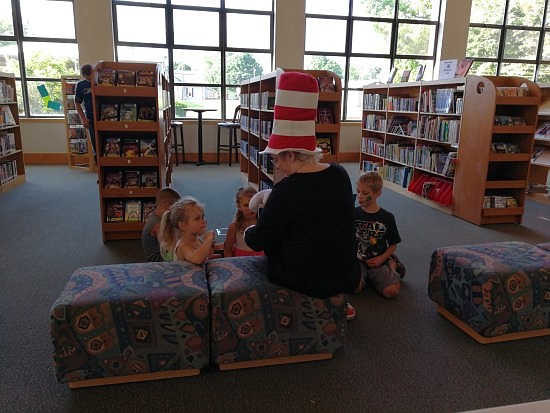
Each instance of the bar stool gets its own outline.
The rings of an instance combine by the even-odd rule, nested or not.
[[[182,160],[182,164],[186,163],[185,156],[184,140],[183,131],[183,122],[179,121],[171,121],[171,131],[173,143],[173,147],[175,152],[176,167],[179,163],[178,157],[179,159],[178,151],[181,147]],[[178,143],[178,135],[181,141]]]
[[[219,166],[220,160],[220,151],[229,151],[229,166],[231,166],[232,151],[235,150],[235,162],[239,163],[238,162],[238,157],[240,146],[237,140],[237,132],[240,128],[240,110],[241,108],[239,104],[235,109],[233,120],[230,122],[219,122],[217,125],[217,163]],[[221,144],[221,129],[229,129],[228,144]]]

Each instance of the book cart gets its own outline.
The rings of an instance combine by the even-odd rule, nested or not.
[[[269,188],[280,179],[273,167],[270,155],[262,155],[258,153],[266,148],[271,133],[273,122],[275,98],[277,87],[277,71],[246,80],[241,83],[241,93],[240,97],[241,111],[240,169],[245,181],[261,190]],[[341,104],[342,91],[340,78],[332,71],[318,70],[282,69],[286,71],[306,72],[318,79],[320,89],[318,105],[318,117],[315,128],[318,146],[323,150],[323,162],[338,162],[338,154],[340,138]]]
[[[496,223],[521,223],[540,94],[539,88],[531,81],[518,77],[490,77],[469,76],[454,79],[391,84],[376,84],[365,86],[364,93],[360,169],[365,170],[379,170],[388,182],[388,187],[478,225]]]
[[[15,75],[8,73],[4,73],[0,72],[0,193],[6,192],[26,182],[24,159],[19,118],[19,113],[17,99]]]
[[[90,137],[87,129],[83,126],[80,118],[75,108],[75,91],[76,85],[81,78],[77,76],[61,76],[65,122],[68,163],[69,167],[79,169],[95,170],[94,155],[90,139],[96,137]]]
[[[92,76],[92,88],[95,122],[99,192],[103,241],[123,239],[139,239],[148,214],[154,209],[155,196],[160,188],[171,185],[170,126],[171,113],[168,78],[161,64],[151,63],[129,63],[100,61],[94,65]]]
[[[541,91],[541,102],[539,106],[537,128],[535,136],[534,148],[529,175],[528,198],[550,202],[550,84],[538,84]]]

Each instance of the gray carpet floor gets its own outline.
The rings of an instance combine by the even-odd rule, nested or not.
[[[0,301],[0,412],[279,412],[453,412],[550,399],[550,336],[481,346],[435,312],[435,304],[427,297],[427,280],[431,252],[439,246],[513,240],[535,243],[550,240],[550,206],[527,201],[523,225],[508,224],[479,227],[388,190],[384,191],[380,204],[395,214],[403,241],[396,252],[408,269],[400,297],[386,301],[370,289],[350,299],[359,312],[355,321],[350,322],[347,347],[327,361],[222,372],[210,366],[195,377],[74,390],[55,382],[48,325],[50,308],[74,270],[81,266],[144,261],[139,241],[102,242],[96,174],[58,166],[27,166],[27,184],[0,196],[0,248],[2,297]],[[204,203],[209,228],[226,227],[235,215],[234,192],[243,183],[238,166],[217,165],[179,165],[174,172],[174,186],[180,193],[193,195]],[[349,163],[348,169],[353,180],[357,172],[357,166]]]

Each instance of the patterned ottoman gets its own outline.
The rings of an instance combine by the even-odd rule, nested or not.
[[[80,268],[72,274],[65,289],[52,307],[50,319],[50,328],[54,351],[53,356],[58,382],[68,383],[71,388],[195,375],[200,373],[200,369],[209,363],[209,311],[208,288],[203,267],[185,263],[150,263],[107,265]]]
[[[513,241],[439,248],[433,252],[431,259],[428,292],[430,298],[438,304],[438,311],[461,329],[479,342],[484,344],[501,341],[546,335],[550,334],[550,251],[522,242]]]
[[[210,261],[207,268],[207,275],[210,287],[211,301],[211,341],[212,361],[223,370],[317,360],[331,358],[333,354],[344,346],[346,327],[345,311],[347,298],[344,293],[325,299],[313,298],[273,284],[267,278],[267,262],[265,257],[230,257]]]

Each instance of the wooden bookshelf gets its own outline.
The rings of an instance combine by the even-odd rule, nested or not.
[[[103,241],[122,239],[139,239],[146,219],[145,213],[154,202],[156,194],[161,187],[171,185],[171,158],[166,151],[170,144],[170,119],[171,113],[168,77],[160,64],[148,63],[99,62],[94,66],[92,76],[92,92],[94,109],[99,191]],[[121,73],[136,75],[140,72],[151,72],[149,86],[141,86],[127,77],[123,85]],[[114,113],[115,120],[106,120],[109,108],[115,108],[117,104],[123,111]],[[114,72],[116,76],[113,85],[103,83],[107,72]],[[139,201],[141,205],[140,212],[133,201]]]
[[[277,77],[275,71],[270,73],[246,80],[241,83],[241,137],[240,168],[244,180],[262,190],[270,187],[281,178],[273,167],[269,155],[262,155],[258,153],[266,148],[271,132],[273,121],[275,96],[277,88]],[[336,74],[330,71],[293,69],[284,69],[284,71],[292,71],[308,73],[317,78],[326,79],[326,84],[331,83],[334,87],[334,91],[320,91],[318,109],[330,114],[332,118],[332,123],[316,123],[315,131],[319,147],[324,146],[323,162],[338,162],[338,154],[340,143],[341,102],[342,93],[341,80]]]
[[[540,84],[539,87],[541,91],[541,102],[539,106],[537,126],[538,128],[535,134],[533,156],[531,160],[531,164],[528,182],[528,191],[527,196],[532,199],[545,202],[550,204],[550,129],[548,134],[545,134],[546,130],[543,126],[545,124],[550,125],[550,84]]]
[[[364,101],[360,170],[379,170],[385,179],[393,183],[390,188],[415,193],[417,198],[430,201],[439,208],[478,225],[496,223],[521,223],[541,90],[532,81],[518,77],[490,77],[468,76],[464,78],[391,84],[375,84],[364,87]],[[454,174],[445,168],[439,170],[447,153],[455,157]],[[506,91],[511,94],[526,90],[525,96],[499,96]],[[435,108],[427,104],[436,95]],[[438,132],[432,132],[434,124]]]
[[[454,183],[454,155],[456,155],[460,131],[462,101],[464,100],[464,78],[441,81],[424,81],[390,84],[375,83],[364,87],[360,164],[360,171],[377,170],[388,183],[388,187],[443,210],[450,211],[452,200],[452,190]]]
[[[77,169],[95,170],[94,156],[91,141],[92,137],[89,136],[89,131],[83,126],[79,116],[75,108],[75,89],[76,85],[81,78],[77,76],[61,76],[63,99],[63,104],[65,120],[66,140],[68,160],[69,167]]]
[[[16,85],[15,76],[10,73],[4,73],[0,72],[0,146],[0,193],[4,193],[26,182],[24,159],[19,118],[19,112],[17,100]]]

